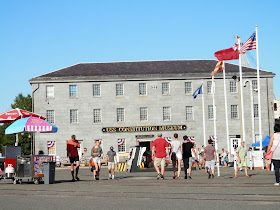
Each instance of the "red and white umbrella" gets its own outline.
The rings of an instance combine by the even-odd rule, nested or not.
[[[10,123],[19,119],[29,117],[35,117],[43,119],[47,119],[46,118],[40,115],[24,110],[16,108],[17,109],[15,109],[1,113],[0,116],[0,123]]]

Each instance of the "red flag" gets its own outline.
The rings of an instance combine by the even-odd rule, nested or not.
[[[223,65],[223,61],[218,61],[215,67],[213,73],[212,71],[211,79],[212,77],[212,76],[218,72],[218,71],[223,70],[224,70]]]
[[[239,59],[239,55],[238,46],[236,43],[233,47],[226,49],[225,49],[215,52],[215,58],[216,56],[219,61],[227,60],[230,60]]]

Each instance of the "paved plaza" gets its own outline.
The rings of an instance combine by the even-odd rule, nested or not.
[[[101,171],[101,176],[99,181],[93,181],[92,174],[88,168],[81,168],[79,176],[81,180],[74,182],[70,181],[71,177],[69,168],[56,168],[56,180],[55,184],[46,185],[42,184],[36,185],[31,182],[24,181],[22,184],[13,185],[11,180],[0,180],[0,209],[206,209],[279,209],[280,203],[280,190],[279,186],[274,186],[275,181],[274,172],[268,172],[264,170],[259,170],[249,171],[251,178],[244,178],[244,171],[239,173],[238,179],[233,177],[233,168],[220,168],[221,176],[213,179],[209,179],[203,170],[195,170],[192,175],[192,179],[185,180],[184,177],[174,180],[170,164],[165,175],[165,180],[156,180],[156,171],[149,169],[145,169],[138,172],[131,173],[127,172],[116,172],[116,180],[107,180],[108,175],[105,165]]]

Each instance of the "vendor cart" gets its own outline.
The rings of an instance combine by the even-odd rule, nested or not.
[[[20,183],[21,184],[24,178],[25,180],[32,181],[36,184],[39,184],[39,182],[44,176],[44,162],[55,162],[55,158],[54,156],[42,155],[28,155],[24,156],[17,156],[16,159],[16,170],[14,180],[14,184]]]

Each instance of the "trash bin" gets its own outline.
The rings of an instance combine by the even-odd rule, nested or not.
[[[44,184],[53,184],[55,180],[55,162],[45,162],[43,163],[44,167]]]

